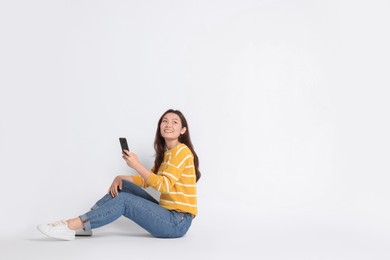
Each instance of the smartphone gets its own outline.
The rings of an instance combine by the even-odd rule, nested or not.
[[[120,137],[119,139],[122,151],[123,152],[125,150],[130,151],[128,145],[126,138]]]

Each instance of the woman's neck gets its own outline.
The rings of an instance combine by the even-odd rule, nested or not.
[[[176,140],[165,140],[166,144],[166,145],[168,149],[169,150],[173,148],[179,144],[180,142],[179,143],[178,139],[174,139]]]

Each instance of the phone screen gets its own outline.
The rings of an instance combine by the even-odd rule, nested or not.
[[[126,138],[120,137],[122,138],[119,138],[120,143],[122,151],[123,152],[125,150],[130,151],[128,145]]]

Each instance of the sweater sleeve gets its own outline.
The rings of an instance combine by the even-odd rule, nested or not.
[[[140,187],[146,188],[147,187],[146,183],[143,178],[139,175],[135,175],[133,176],[132,177],[133,183]]]
[[[133,183],[140,187],[147,188],[149,186],[143,178],[139,175],[133,175],[132,177]],[[151,170],[153,173],[154,171],[154,165]]]
[[[158,191],[162,193],[166,193],[170,192],[171,188],[177,183],[181,176],[188,162],[193,160],[193,156],[190,150],[185,146],[180,149],[172,154],[170,156],[166,161],[164,159],[164,164],[161,165],[159,169],[158,174],[153,174],[147,179],[146,183]]]

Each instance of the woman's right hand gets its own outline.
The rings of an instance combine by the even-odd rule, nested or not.
[[[120,191],[121,189],[122,191],[122,176],[119,175],[115,177],[108,191],[109,195],[110,193],[112,197],[116,197],[118,194],[118,187]]]

